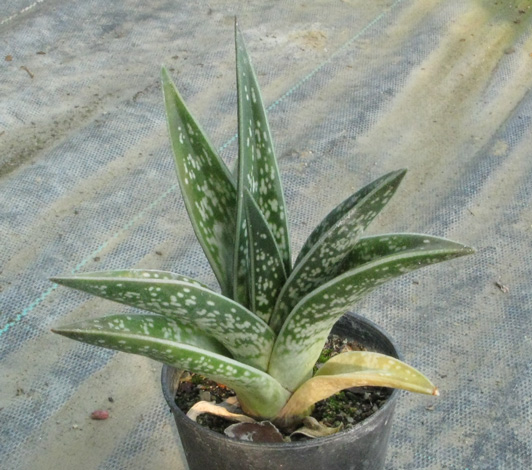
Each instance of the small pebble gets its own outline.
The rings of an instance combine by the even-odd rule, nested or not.
[[[200,400],[206,401],[209,402],[211,401],[211,393],[208,391],[201,391],[200,393],[199,391],[199,396]]]
[[[106,410],[96,410],[92,412],[90,417],[94,420],[105,420],[109,418],[109,412]]]

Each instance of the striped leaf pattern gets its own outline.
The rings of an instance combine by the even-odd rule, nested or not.
[[[162,68],[162,79],[169,133],[175,160],[177,175],[182,194],[193,228],[217,278],[223,293],[228,296],[233,296],[233,270],[236,223],[235,212],[237,203],[236,198],[236,187],[233,177],[208,140],[206,136],[190,113],[173,82],[167,70]]]
[[[262,370],[266,369],[270,352],[274,341],[273,331],[257,316],[234,301],[210,290],[198,283],[193,282],[174,274],[172,279],[161,279],[159,272],[141,271],[120,271],[108,273],[89,273],[72,277],[54,278],[57,283],[93,294],[101,297],[172,318],[184,324],[190,324],[220,341],[231,353],[234,358]]]
[[[471,248],[442,238],[412,235],[409,243],[405,241],[409,238],[408,234],[375,237],[375,245],[382,248],[383,244],[388,244],[387,253],[340,275],[304,297],[291,312],[276,340],[272,355],[268,372],[278,380],[288,389],[293,391],[307,378],[321,351],[332,326],[354,303],[383,283],[401,275],[422,267],[472,253]],[[368,240],[361,249],[362,253],[378,252],[378,248],[370,249]],[[353,255],[353,259],[361,259],[364,255]],[[404,241],[398,244],[399,239]]]
[[[279,331],[291,310],[302,297],[339,274],[341,263],[356,244],[359,236],[390,200],[398,187],[407,170],[401,170],[387,174],[360,191],[346,202],[342,203],[340,209],[333,211],[333,216],[327,217],[323,225],[324,234],[312,245],[294,268],[279,296],[270,324],[275,332]],[[319,230],[313,238],[318,237]]]

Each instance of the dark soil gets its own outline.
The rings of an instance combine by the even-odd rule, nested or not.
[[[325,400],[316,403],[312,416],[321,423],[331,427],[343,425],[344,429],[348,429],[367,418],[380,408],[391,394],[392,390],[378,387],[360,387],[345,390],[336,394]],[[178,407],[185,413],[197,402],[203,400],[219,403],[231,396],[235,395],[233,391],[222,385],[209,380],[199,375],[185,372],[177,392],[175,400]],[[317,369],[331,357],[339,353],[354,350],[364,350],[359,344],[347,340],[336,335],[331,334],[315,367]],[[202,414],[196,419],[199,424],[222,434],[225,428],[234,423],[226,419],[208,414]],[[296,439],[308,439],[303,437]]]
[[[190,374],[185,372],[183,382],[182,380],[176,394],[175,402],[180,409],[185,413],[197,402],[202,400],[220,403],[229,397],[236,395],[231,389],[196,374]],[[208,414],[203,414],[197,417],[197,423],[212,430],[223,434],[225,428],[235,423],[220,417]],[[204,396],[208,393],[210,395]]]

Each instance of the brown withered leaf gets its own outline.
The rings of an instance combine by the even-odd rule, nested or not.
[[[275,425],[268,421],[262,421],[264,422],[250,423],[246,423],[244,422],[231,425],[224,430],[224,433],[229,437],[245,441],[252,442],[269,443],[284,442],[282,435]]]
[[[250,423],[255,423],[254,419],[246,415],[242,414],[240,408],[235,404],[234,400],[227,400],[219,404],[217,404],[205,401],[199,401],[191,407],[187,413],[187,416],[194,421],[196,421],[198,416],[204,413],[206,413],[221,417],[231,421]]]
[[[329,427],[319,422],[313,417],[309,416],[303,420],[303,426],[295,431],[290,435],[291,437],[297,435],[303,435],[307,437],[314,438],[322,437],[331,435],[336,433],[343,429],[343,424],[337,427]]]

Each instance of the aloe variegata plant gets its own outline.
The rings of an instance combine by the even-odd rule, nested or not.
[[[164,363],[205,376],[235,390],[241,410],[253,418],[271,420],[280,426],[291,427],[308,415],[314,403],[348,387],[372,385],[397,388],[428,394],[437,394],[437,389],[422,373],[394,358],[373,352],[347,352],[333,357],[312,377],[312,371],[333,325],[355,302],[386,281],[418,268],[472,253],[471,248],[449,240],[426,235],[401,233],[362,237],[364,230],[394,195],[406,170],[392,172],[367,185],[336,207],[309,236],[294,264],[291,255],[284,198],[270,131],[256,77],[239,30],[235,26],[238,102],[238,165],[233,176],[192,116],[166,70],[162,69],[162,81],[170,138],[182,193],[194,230],[221,287],[221,294],[190,278],[169,272],[135,269],[90,273],[52,279],[57,283],[151,312],[137,315],[112,315],[54,329],[56,333],[97,346],[143,355]]]

